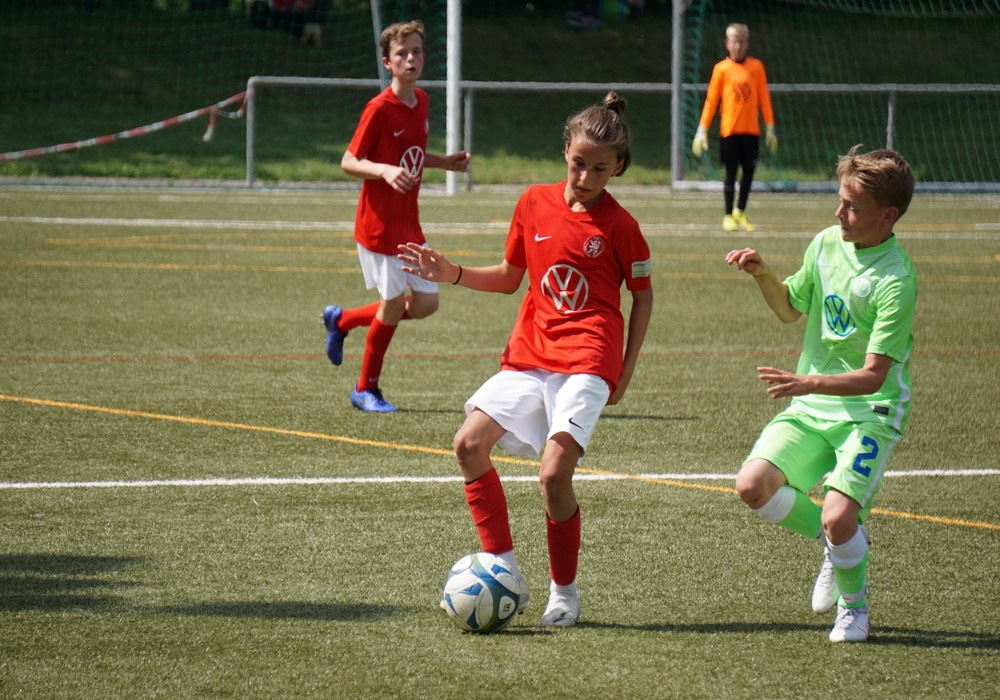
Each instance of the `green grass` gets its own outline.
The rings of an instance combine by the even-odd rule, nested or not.
[[[444,287],[440,312],[399,329],[381,383],[400,414],[368,416],[351,409],[346,398],[359,371],[363,332],[351,333],[340,369],[323,357],[322,306],[367,303],[350,233],[353,193],[160,189],[0,189],[0,443],[2,524],[0,564],[0,693],[7,697],[769,697],[992,697],[1000,680],[998,474],[960,475],[956,471],[997,469],[998,246],[996,198],[919,195],[898,231],[920,274],[913,418],[889,468],[928,475],[887,477],[870,520],[873,635],[867,646],[834,646],[826,640],[831,618],[810,613],[808,599],[820,555],[817,547],[764,524],[738,501],[730,477],[777,404],[767,400],[753,368],[763,362],[793,367],[803,325],[781,326],[748,279],[722,264],[726,250],[751,243],[782,273],[793,272],[811,234],[832,220],[833,196],[755,194],[750,209],[762,230],[754,237],[718,233],[718,196],[620,188],[619,197],[640,220],[653,249],[656,308],[638,372],[623,403],[605,411],[580,475],[614,473],[620,480],[576,480],[584,521],[580,582],[585,612],[578,628],[551,632],[537,627],[548,578],[537,464],[495,453],[506,486],[519,559],[537,599],[504,633],[483,637],[460,633],[436,607],[444,573],[460,555],[478,548],[450,448],[465,400],[494,370],[521,299]],[[432,243],[464,265],[499,261],[516,190],[447,197],[428,189],[421,214]],[[228,482],[223,480],[337,478],[339,482]]]

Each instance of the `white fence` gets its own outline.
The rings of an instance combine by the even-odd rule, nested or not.
[[[904,94],[1000,94],[1000,84],[891,84],[774,84],[768,87],[772,94],[793,93],[834,94],[876,94],[886,96],[886,148],[894,148],[897,96]],[[582,82],[562,83],[538,82],[458,81],[463,97],[462,139],[463,149],[472,152],[475,94],[480,91],[555,92],[606,92],[612,89],[626,94],[635,93],[672,94],[673,86],[669,83],[636,82],[632,83],[592,83]],[[378,79],[355,79],[254,76],[247,83],[246,140],[246,186],[254,187],[256,111],[258,95],[257,88],[263,86],[369,89],[373,94],[384,87]],[[671,170],[674,187],[684,187],[682,150],[683,145],[682,119],[671,119]],[[940,183],[939,189],[958,189],[1000,192],[1000,183]],[[682,84],[682,92],[692,91],[704,94],[708,84]],[[421,86],[428,89],[446,89],[447,81],[421,81]],[[470,172],[466,177],[466,187],[471,188],[472,180]],[[923,183],[924,189],[935,189],[932,183]]]

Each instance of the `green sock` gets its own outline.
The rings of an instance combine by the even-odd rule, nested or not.
[[[817,539],[821,531],[821,520],[822,510],[820,506],[816,504],[803,492],[794,489],[795,500],[791,510],[786,517],[777,523],[780,526],[802,535],[809,539]]]
[[[841,604],[850,608],[859,607],[865,603],[866,587],[866,574],[869,555],[867,551],[859,564],[849,568],[840,568],[834,565],[834,577],[841,595]]]

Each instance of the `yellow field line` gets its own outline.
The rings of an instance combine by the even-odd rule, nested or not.
[[[375,441],[321,433],[247,424],[186,416],[180,416],[36,398],[0,394],[0,401],[93,412],[112,415],[160,420],[192,425],[243,430],[263,433],[324,440],[349,444],[452,457],[454,452],[444,449],[398,443]],[[577,471],[588,474],[610,476],[639,482],[728,494],[736,494],[733,488],[683,482],[678,480],[621,473],[582,467]],[[1000,531],[1000,524],[872,508],[872,514],[954,526],[968,527]],[[500,463],[539,467],[539,461],[497,456],[492,459]]]

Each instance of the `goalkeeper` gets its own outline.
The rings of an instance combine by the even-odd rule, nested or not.
[[[746,209],[759,152],[760,125],[757,112],[762,113],[766,129],[765,143],[772,154],[778,150],[774,127],[774,119],[764,64],[760,60],[747,55],[749,47],[749,28],[743,24],[730,24],[726,31],[725,46],[729,56],[714,66],[698,128],[692,146],[693,154],[700,158],[708,148],[707,132],[721,99],[720,126],[720,156],[725,168],[723,229],[727,231],[744,230],[752,232],[755,228],[747,218]],[[739,168],[741,172],[738,201],[734,202],[736,191],[736,178]]]

